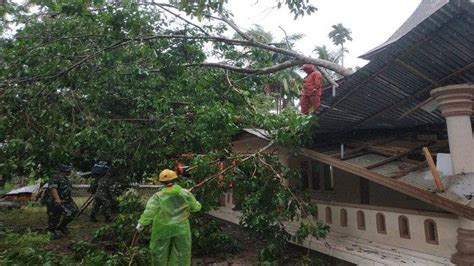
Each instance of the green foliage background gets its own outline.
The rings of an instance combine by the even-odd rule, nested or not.
[[[295,152],[310,139],[311,131],[318,124],[310,117],[300,115],[290,104],[278,114],[271,113],[275,99],[261,88],[285,79],[284,84],[278,85],[287,92],[287,98],[297,96],[288,84],[298,84],[291,70],[263,78],[228,73],[215,69],[190,67],[205,61],[209,55],[218,56],[244,65],[269,66],[279,60],[270,52],[219,44],[213,45],[211,54],[205,52],[207,48],[202,40],[162,37],[167,36],[196,36],[200,30],[179,24],[178,20],[156,9],[145,8],[134,1],[123,1],[122,5],[109,4],[101,0],[88,1],[76,0],[35,0],[30,2],[39,6],[35,13],[28,13],[28,7],[10,2],[0,8],[3,21],[11,19],[7,25],[19,24],[13,36],[5,26],[0,29],[3,36],[0,40],[0,168],[1,180],[9,180],[17,176],[26,176],[32,179],[51,176],[60,164],[72,164],[76,170],[88,171],[95,160],[110,161],[117,177],[126,184],[143,180],[165,168],[172,168],[183,153],[193,153],[191,178],[183,181],[186,187],[191,187],[218,171],[214,160],[229,155],[231,138],[242,128],[249,127],[265,128],[269,131],[276,143],[293,147]],[[280,178],[275,178],[274,168],[282,177],[297,178],[297,174],[293,173],[268,156],[259,156],[247,161],[226,177],[226,182],[235,184],[235,189],[245,200],[242,225],[274,241],[262,252],[262,260],[275,260],[283,251],[289,236],[285,231],[281,219],[291,220],[316,214],[314,206],[309,201],[295,202],[293,190],[283,185]],[[195,192],[198,199],[204,203],[204,211],[217,207],[217,197],[228,188],[213,180]],[[300,241],[309,235],[324,236],[329,228],[304,222],[298,236]],[[224,25],[208,23],[205,27],[210,33],[221,34],[225,29]],[[201,18],[204,10],[199,4],[197,10],[184,3],[183,10]],[[123,224],[131,224],[131,217],[119,216],[117,221],[123,218]],[[286,1],[291,8],[301,9],[296,1]],[[105,228],[97,235],[106,234],[110,228]],[[263,167],[262,161],[275,168]],[[211,6],[210,10],[219,9],[220,5]],[[89,250],[88,243],[84,243],[83,250]],[[242,179],[243,175],[252,179]]]

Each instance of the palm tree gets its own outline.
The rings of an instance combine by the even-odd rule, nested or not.
[[[316,48],[312,51],[317,53],[319,59],[322,59],[337,63],[337,59],[338,59],[334,53],[329,51],[325,44],[322,46],[316,46]]]
[[[332,40],[335,45],[340,45],[341,47],[341,65],[344,66],[343,54],[347,51],[344,48],[344,43],[347,41],[352,41],[352,37],[350,36],[351,32],[351,30],[347,28],[346,28],[340,23],[337,24],[332,26],[333,30],[329,32],[328,37]]]

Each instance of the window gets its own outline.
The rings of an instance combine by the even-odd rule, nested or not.
[[[302,188],[308,188],[309,184],[309,174],[308,161],[302,161],[300,165],[301,169],[301,182]]]
[[[424,221],[425,235],[427,244],[428,243],[438,245],[439,243],[438,238],[437,227],[436,222],[430,219],[428,219]]]
[[[398,220],[399,226],[399,233],[401,238],[405,238],[410,239],[410,231],[408,218],[405,216],[399,216]]]
[[[332,211],[330,207],[326,207],[325,211],[326,213],[326,223],[328,224],[332,224]]]
[[[329,165],[323,164],[322,163],[323,167],[322,171],[323,173],[324,190],[327,191],[334,191],[333,176],[333,167]]]
[[[334,191],[333,170],[332,166],[327,165],[317,161],[311,160],[309,161],[302,161],[300,165],[301,169],[301,185],[305,188],[309,188],[315,191],[328,191],[326,192]]]
[[[340,221],[341,227],[347,227],[348,223],[347,211],[345,209],[341,209],[340,212]]]
[[[386,234],[386,223],[384,214],[380,213],[377,213],[376,217],[377,231],[378,233],[382,234]]]
[[[366,229],[365,220],[365,216],[363,212],[359,210],[357,213],[357,225],[359,230],[364,230]]]
[[[321,174],[320,163],[314,162],[316,161],[311,161],[311,176],[312,190],[319,191],[321,190]]]

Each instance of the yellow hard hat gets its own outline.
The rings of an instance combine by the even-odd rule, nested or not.
[[[168,169],[164,169],[166,170],[161,171],[159,175],[159,181],[162,182],[169,181],[173,180],[177,178],[177,173],[174,171]]]

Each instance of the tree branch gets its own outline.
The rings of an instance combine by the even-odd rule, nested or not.
[[[352,71],[337,64],[333,62],[327,60],[319,59],[308,57],[296,52],[289,50],[276,47],[268,44],[262,43],[256,40],[244,32],[234,23],[229,19],[223,16],[221,20],[225,22],[247,41],[247,46],[251,46],[260,48],[277,53],[287,55],[303,61],[304,63],[308,63],[327,68],[336,72],[344,76],[348,76],[352,74]]]
[[[198,66],[201,67],[209,67],[220,68],[240,73],[256,75],[261,75],[274,73],[288,68],[300,65],[305,62],[298,60],[292,60],[290,61],[286,61],[280,64],[279,64],[264,68],[253,69],[249,68],[242,68],[229,65],[221,63],[209,63],[195,64],[183,65],[186,67]]]
[[[318,68],[318,69],[326,79],[327,80],[336,88],[340,85],[332,79],[329,74],[326,70],[326,69],[319,67]]]
[[[196,24],[184,18],[178,14],[166,8],[165,6],[169,7],[171,6],[167,4],[163,4],[155,3],[153,4],[155,5],[167,12],[171,14],[189,24],[195,27],[201,31],[201,32],[207,36],[210,36],[210,34],[206,32],[203,28]]]

